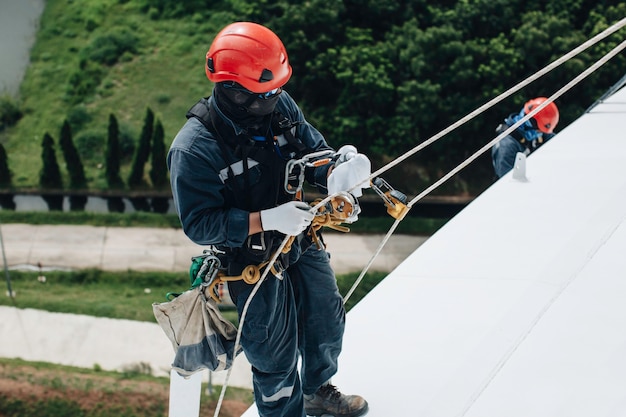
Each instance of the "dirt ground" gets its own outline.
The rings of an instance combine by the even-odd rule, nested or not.
[[[152,416],[167,415],[169,396],[169,380],[162,378],[158,379],[137,377],[125,378],[122,373],[118,376],[106,372],[101,376],[91,371],[87,372],[74,368],[52,369],[47,366],[42,367],[37,365],[23,364],[19,365],[0,363],[0,399],[12,401],[22,400],[26,403],[55,400],[63,400],[73,402],[88,415],[97,410],[100,412],[108,408],[115,415],[114,411],[133,411],[137,416],[147,415]],[[250,402],[247,398],[224,399],[220,412],[221,417],[239,417],[249,408]],[[200,416],[214,415],[216,401],[206,400],[201,405]],[[0,417],[6,416],[0,404]]]

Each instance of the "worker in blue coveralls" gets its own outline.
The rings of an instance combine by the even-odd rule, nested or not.
[[[554,130],[558,123],[559,119],[559,111],[555,103],[551,102],[539,112],[508,135],[503,138],[492,147],[492,160],[495,173],[498,178],[501,177],[512,169],[515,163],[516,155],[519,151],[527,156],[549,140],[555,135]],[[526,102],[520,112],[509,115],[496,129],[496,133],[500,134],[521,119],[535,108],[548,99],[544,97],[537,97]]]
[[[345,323],[345,311],[327,251],[312,243],[309,231],[313,216],[310,205],[297,199],[286,184],[295,178],[285,179],[287,162],[311,153],[327,150],[333,154],[333,162],[323,165],[309,164],[301,177],[324,193],[349,191],[358,198],[363,188],[369,188],[370,160],[350,145],[345,145],[336,152],[328,146],[322,134],[306,121],[300,108],[283,88],[291,76],[292,71],[284,45],[275,33],[263,26],[247,22],[237,22],[227,26],[216,35],[206,56],[205,69],[208,79],[215,84],[211,96],[198,102],[187,114],[188,119],[173,141],[167,159],[175,205],[185,233],[195,243],[215,248],[230,276],[240,275],[246,265],[259,265],[269,260],[286,236],[296,236],[289,252],[280,256],[274,266],[277,272],[267,276],[249,303],[242,330],[241,345],[252,367],[255,401],[260,416],[281,416],[296,417],[328,415],[338,417],[355,417],[367,414],[368,404],[360,395],[343,395],[330,381],[337,370]],[[228,289],[240,316],[254,286],[240,280],[229,282]]]

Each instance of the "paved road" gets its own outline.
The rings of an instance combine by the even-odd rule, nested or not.
[[[70,269],[97,268],[105,270],[131,270],[147,271],[151,270],[187,272],[190,264],[190,257],[201,254],[204,248],[191,242],[180,229],[127,228],[62,225],[45,225],[5,224],[0,227],[2,234],[7,262],[10,268],[20,268],[35,267],[39,264],[44,268],[66,268]],[[384,235],[361,235],[349,233],[325,233],[325,239],[328,250],[331,254],[331,263],[336,273],[359,272],[368,263],[383,239]],[[393,235],[374,262],[370,270],[389,272],[425,241],[426,237],[402,235]]]
[[[49,362],[92,369],[96,364],[104,369],[122,371],[142,363],[148,364],[157,376],[168,375],[174,352],[172,346],[160,327],[155,323],[111,319],[0,306],[0,357]],[[38,226],[18,224],[0,225],[7,264],[12,268],[38,268],[39,262],[44,270],[61,268],[66,269],[97,268],[109,270],[149,270],[178,271],[187,274],[191,257],[202,253],[202,247],[194,244],[180,230],[168,229],[99,227],[83,226]],[[328,233],[325,238],[336,273],[359,272],[369,261],[383,239],[383,235],[365,235]],[[372,270],[390,271],[423,243],[426,237],[394,235],[372,265]],[[250,366],[244,355],[238,355],[228,385],[252,388]],[[211,374],[213,383],[222,385],[227,374],[223,371]],[[208,372],[203,379],[208,381]]]

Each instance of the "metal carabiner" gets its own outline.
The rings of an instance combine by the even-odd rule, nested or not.
[[[296,194],[301,190],[305,179],[305,168],[310,167],[318,167],[330,163],[335,155],[334,150],[323,150],[305,155],[299,159],[292,159],[287,162],[285,169],[284,190],[289,194]]]
[[[212,253],[205,250],[203,256],[204,258],[201,266],[196,276],[196,281],[199,277],[202,281],[200,286],[205,287],[209,286],[214,280],[218,273],[221,266],[221,262],[219,258]],[[208,254],[205,253],[209,252]]]

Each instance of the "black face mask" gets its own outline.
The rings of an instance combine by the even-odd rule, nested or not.
[[[272,114],[278,101],[281,90],[279,89],[272,93],[259,94],[250,92],[239,85],[235,83],[216,83],[214,91],[214,96],[218,106],[224,113],[228,117],[235,123],[245,128],[258,129],[263,123],[266,116]]]

